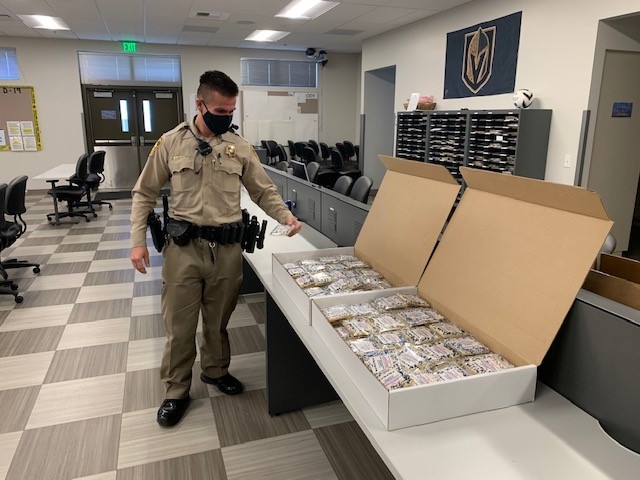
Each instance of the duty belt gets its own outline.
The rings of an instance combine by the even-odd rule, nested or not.
[[[244,222],[235,222],[217,227],[209,226],[199,226],[192,224],[189,228],[189,236],[192,238],[201,238],[209,242],[215,242],[221,245],[240,243],[241,244],[245,227]]]

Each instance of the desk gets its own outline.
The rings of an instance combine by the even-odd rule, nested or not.
[[[394,431],[386,430],[352,380],[271,273],[271,254],[322,248],[331,243],[305,224],[303,234],[291,238],[267,237],[264,249],[244,256],[265,287],[267,302],[273,301],[328,381],[338,394],[373,446],[396,478],[408,480],[431,478],[551,479],[637,479],[640,471],[640,456],[620,446],[604,433],[595,419],[543,384],[539,383],[535,402],[492,411]],[[275,224],[243,194],[243,206],[262,219],[269,219],[269,232]],[[271,392],[279,387],[268,377],[268,395],[295,395],[291,392]],[[267,352],[277,344],[277,340],[267,335]],[[289,363],[297,363],[297,358],[290,358]],[[299,379],[291,378],[289,386]],[[291,398],[290,404],[294,406],[296,399]]]
[[[53,190],[57,182],[61,180],[67,180],[76,173],[76,166],[75,162],[70,164],[62,164],[32,178],[44,180],[51,184]],[[55,220],[52,224],[57,225],[61,225],[59,214],[58,204],[56,196],[53,195],[54,214]],[[49,214],[46,218],[50,219]]]

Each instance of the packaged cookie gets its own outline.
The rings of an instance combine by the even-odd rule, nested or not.
[[[361,276],[377,278],[381,278],[382,276],[381,274],[374,270],[369,268],[363,268],[358,272]]]
[[[346,270],[346,267],[341,263],[331,263],[329,264],[325,264],[326,269],[332,272],[334,272]]]
[[[389,313],[384,313],[382,314],[377,314],[370,317],[371,321],[378,330],[378,331],[383,332],[391,331],[401,329],[407,325],[397,316],[393,314]]]
[[[320,263],[325,264],[334,264],[339,262],[339,258],[336,256],[322,256],[317,259]]]
[[[446,362],[431,368],[431,372],[435,374],[443,380],[450,380],[459,378],[463,378],[468,376],[466,371],[461,367],[453,363],[446,363]]]
[[[429,312],[429,309],[422,307],[416,307],[399,310],[398,313],[399,317],[407,324],[410,326],[418,326],[430,324],[435,322],[435,321]]]
[[[304,274],[308,273],[304,268],[300,267],[294,267],[287,270],[287,271],[290,276],[294,278],[297,278],[304,275]]]
[[[349,338],[350,338],[350,334],[348,330],[345,328],[341,326],[337,326],[339,327],[335,327],[335,330],[342,339],[345,340]]]
[[[460,364],[471,374],[479,374],[493,372],[513,368],[514,366],[500,355],[492,353],[488,354],[465,357],[460,360]]]
[[[398,294],[380,298],[374,300],[373,303],[376,308],[381,311],[386,311],[398,309],[404,309],[408,307],[408,303],[402,298]]]
[[[484,345],[471,336],[464,336],[466,337],[450,338],[445,340],[445,344],[450,348],[462,355],[477,355],[485,353],[489,353],[489,349]]]
[[[425,363],[426,359],[416,349],[409,346],[404,346],[397,354],[398,363],[406,370],[413,370]]]
[[[323,288],[319,287],[310,287],[303,290],[308,297],[311,298],[313,297],[326,295],[326,291]]]
[[[361,303],[357,304],[353,304],[348,306],[349,310],[351,310],[354,316],[369,316],[378,314],[377,309],[370,303]]]
[[[316,273],[311,274],[312,279],[313,278],[315,287],[316,286],[324,286],[330,284],[333,280],[333,279],[330,274],[321,271]]]
[[[338,261],[341,262],[353,261],[358,260],[357,257],[356,257],[352,255],[338,255]]]
[[[343,266],[344,264],[347,269],[370,269],[370,265],[363,261],[358,259],[354,259],[356,260],[343,261]]]
[[[386,370],[393,368],[396,363],[396,356],[394,352],[387,352],[379,354],[367,356],[363,360],[368,369],[376,376]]]
[[[378,333],[371,335],[371,338],[377,342],[382,348],[398,348],[404,345],[406,342],[405,338],[398,332],[385,332],[383,333]]]
[[[312,266],[321,264],[320,263],[318,260],[314,259],[306,259],[300,261],[300,265],[306,268]]]
[[[358,317],[345,320],[342,322],[342,326],[350,333],[350,336],[355,338],[362,337],[366,337],[377,332],[372,323],[365,317]]]
[[[326,270],[326,266],[322,264],[312,264],[314,265],[309,265],[304,268],[311,274],[319,272],[324,271]]]
[[[350,283],[347,278],[341,278],[330,283],[326,286],[327,290],[333,294],[339,293],[341,292],[348,291]]]
[[[350,311],[346,305],[335,305],[322,309],[322,313],[328,321],[332,323],[345,319],[350,318],[352,315]]]
[[[432,308],[427,308],[426,311],[434,320],[435,321],[440,322],[445,321],[445,317],[436,310]]]
[[[435,362],[453,358],[458,355],[455,351],[449,348],[441,341],[432,342],[421,345],[418,347],[419,351],[426,360],[430,362]]]
[[[415,327],[402,330],[402,332],[410,343],[418,345],[437,340],[439,337],[432,331],[428,327],[424,326]]]
[[[425,385],[435,383],[441,381],[440,376],[434,373],[426,371],[419,371],[409,374],[409,379],[412,385],[418,386],[421,385]]]
[[[430,307],[429,302],[419,297],[418,295],[401,293],[400,296],[407,302],[410,307]]]
[[[460,336],[467,334],[458,327],[452,323],[448,322],[440,322],[438,323],[434,323],[428,326],[433,332],[444,338]]]
[[[363,357],[369,355],[378,354],[382,353],[379,348],[371,339],[367,338],[358,338],[360,339],[348,340],[346,343],[352,350],[357,356]]]
[[[301,264],[293,262],[288,262],[290,263],[286,263],[282,264],[282,267],[286,270],[288,271],[294,268],[302,267],[301,266]]]
[[[308,274],[305,274],[301,276],[295,279],[295,280],[298,285],[299,286],[304,289],[309,287],[316,286],[315,280],[312,276]]]
[[[402,372],[394,368],[392,368],[381,373],[378,377],[379,381],[389,390],[400,388],[404,386],[408,383],[408,379]]]

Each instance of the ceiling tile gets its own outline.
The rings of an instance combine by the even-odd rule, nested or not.
[[[43,0],[3,0],[2,5],[15,14],[47,15],[52,16],[56,16],[56,14],[52,8]]]
[[[390,0],[341,0],[341,3],[348,4],[357,4],[368,5],[379,6],[384,5]]]
[[[240,43],[237,39],[225,38],[219,38],[215,36],[209,41],[208,46],[225,47],[234,47]]]
[[[409,24],[436,14],[441,12],[440,11],[430,10],[417,10],[413,12],[394,20],[389,21],[389,24],[396,26],[408,25]]]
[[[190,10],[195,11],[214,12],[236,14],[250,14],[272,16],[276,14],[290,2],[290,0],[256,0],[252,1],[226,0],[221,0],[213,2],[210,0],[195,0],[192,5]]]
[[[371,12],[375,11],[376,7],[368,5],[354,5],[342,3],[322,15],[305,23],[303,28],[298,31],[315,34],[321,34],[338,27],[342,27],[346,23],[358,18]]]
[[[396,8],[384,7],[380,7],[358,18],[359,21],[369,23],[386,24],[403,16],[413,13],[415,9]]]

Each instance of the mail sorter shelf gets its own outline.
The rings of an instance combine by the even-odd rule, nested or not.
[[[426,145],[427,111],[414,111],[412,112],[398,112],[397,119],[396,146],[396,157],[412,160],[424,161]]]
[[[440,164],[446,167],[457,181],[462,183],[462,179],[459,168],[466,165],[465,161],[467,145],[468,129],[468,115],[466,111],[458,111],[454,112],[435,112],[430,115],[427,128],[427,143],[426,162]]]

